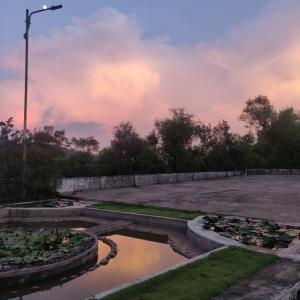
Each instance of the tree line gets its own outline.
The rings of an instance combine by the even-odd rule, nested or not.
[[[195,116],[189,113],[183,108],[170,109],[169,117],[155,121],[153,130],[145,137],[141,137],[130,122],[123,122],[114,128],[112,140],[110,146],[99,150],[99,142],[93,137],[67,138],[64,130],[57,130],[51,125],[25,132],[16,129],[11,118],[0,123],[0,196],[3,201],[13,201],[25,199],[22,193],[25,185],[27,199],[38,199],[42,197],[51,196],[55,190],[57,182],[61,177],[78,177],[112,175],[202,171],[225,170],[237,170],[249,168],[300,168],[300,113],[290,106],[281,110],[275,109],[268,98],[262,95],[248,99],[239,118],[249,130],[246,134],[233,133],[227,121],[223,120],[214,126],[202,122]],[[25,133],[26,135],[27,155],[26,174],[23,178],[22,152]]]

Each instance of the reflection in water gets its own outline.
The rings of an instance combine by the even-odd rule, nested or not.
[[[113,235],[110,237],[118,246],[118,255],[105,266],[102,266],[94,271],[85,274],[79,277],[60,285],[51,288],[47,290],[37,292],[23,296],[22,300],[52,300],[56,299],[73,300],[82,300],[92,295],[111,288],[123,283],[158,271],[185,260],[186,258],[174,252],[169,245],[120,235]],[[109,251],[109,248],[101,242],[99,242],[99,259],[105,257]]]

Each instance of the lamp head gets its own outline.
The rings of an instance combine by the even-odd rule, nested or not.
[[[57,5],[49,7],[50,10],[55,10],[63,8],[62,7],[62,5]]]

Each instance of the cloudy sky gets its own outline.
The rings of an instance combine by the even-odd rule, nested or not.
[[[24,71],[24,21],[25,9],[36,10],[43,4],[64,4],[62,10],[44,12],[33,16],[30,35],[29,127],[36,127],[45,124],[52,124],[67,130],[68,135],[96,136],[104,146],[110,140],[112,127],[123,121],[131,120],[142,136],[149,132],[155,119],[166,116],[170,107],[184,107],[204,121],[214,124],[219,120],[225,119],[229,121],[234,131],[241,131],[244,125],[236,120],[247,99],[260,94],[268,95],[277,108],[293,106],[300,110],[300,0],[294,0],[150,0],[63,0],[59,2],[47,3],[37,0],[0,0],[0,121],[13,116],[17,125],[21,127],[23,119]]]

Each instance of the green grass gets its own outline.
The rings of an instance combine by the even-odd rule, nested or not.
[[[278,259],[275,255],[263,254],[235,247],[228,248],[211,254],[208,257],[177,269],[155,277],[144,282],[122,290],[104,298],[106,300],[164,300],[203,300],[208,299],[213,296],[219,295],[225,288],[254,273]]]
[[[181,219],[190,220],[195,218],[200,215],[203,215],[203,213],[199,211],[190,211],[168,208],[153,207],[136,204],[129,204],[120,202],[109,201],[105,202],[97,203],[90,206],[93,208],[104,209],[118,211],[137,213],[149,215],[154,215],[158,216],[171,217]]]

